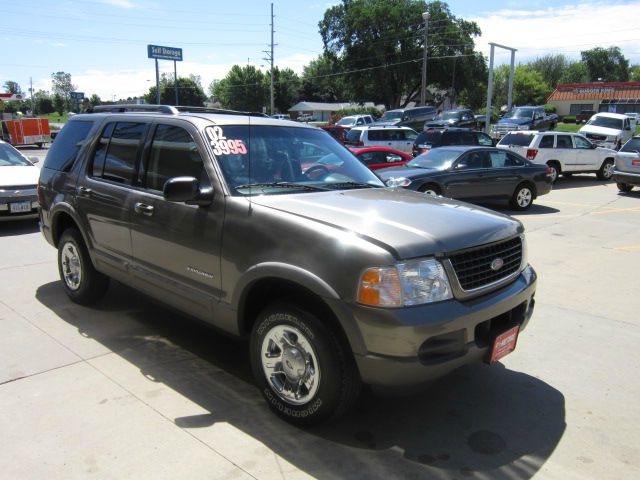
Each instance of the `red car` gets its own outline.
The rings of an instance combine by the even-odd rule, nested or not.
[[[402,165],[413,159],[411,155],[397,150],[385,147],[349,147],[349,150],[365,165],[372,170]]]

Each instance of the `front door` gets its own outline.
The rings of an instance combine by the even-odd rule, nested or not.
[[[220,254],[224,204],[224,197],[219,187],[215,193],[213,203],[207,206],[189,205],[185,203],[175,203],[165,200],[162,193],[165,182],[171,177],[188,176],[197,178],[202,188],[212,186],[213,171],[211,165],[205,166],[206,148],[200,140],[195,127],[180,121],[155,125],[151,141],[145,150],[139,181],[141,187],[137,193],[132,210],[131,234],[134,262],[134,280],[139,288],[199,318],[210,320],[214,302],[220,297]]]
[[[579,170],[576,166],[576,152],[573,145],[572,135],[558,134],[556,137],[556,149],[558,156],[564,161],[564,170],[569,172]]]
[[[575,136],[573,137],[575,144],[575,168],[579,170],[595,170],[599,169],[602,156],[600,151],[596,148],[592,148],[592,144],[587,140],[579,136]]]
[[[484,198],[488,192],[486,189],[486,176],[488,172],[488,160],[485,151],[471,151],[462,156],[455,164],[452,168],[451,172],[443,182],[445,190],[443,194],[452,198],[461,199],[469,199]]]

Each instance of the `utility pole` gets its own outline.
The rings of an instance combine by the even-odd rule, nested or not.
[[[32,112],[31,112],[35,117],[35,105],[33,95],[33,88],[32,77],[30,77],[30,86],[31,104],[31,108]]]
[[[425,22],[424,33],[424,46],[422,68],[421,100],[420,101],[421,105],[426,105],[427,71],[427,56],[428,34],[428,22],[429,14],[427,10],[421,14]],[[428,9],[428,3],[427,6]]]
[[[274,115],[274,46],[277,44],[274,44],[274,24],[273,3],[271,3],[271,36],[270,51],[263,51],[267,56],[267,58],[263,58],[263,60],[270,62],[270,115]]]

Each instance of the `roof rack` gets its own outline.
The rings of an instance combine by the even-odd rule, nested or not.
[[[191,106],[176,106],[166,105],[144,104],[120,104],[118,105],[102,105],[93,107],[88,113],[110,112],[111,113],[138,112],[156,112],[165,114],[176,115],[181,112],[188,113],[209,113],[234,115],[269,117],[266,114],[258,112],[247,112],[223,109]]]

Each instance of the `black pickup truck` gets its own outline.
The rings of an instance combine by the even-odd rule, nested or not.
[[[500,139],[510,131],[525,130],[535,130],[540,131],[553,130],[557,123],[557,116],[547,116],[543,107],[529,106],[523,107],[514,107],[508,112],[492,127],[491,136],[495,139]]]

